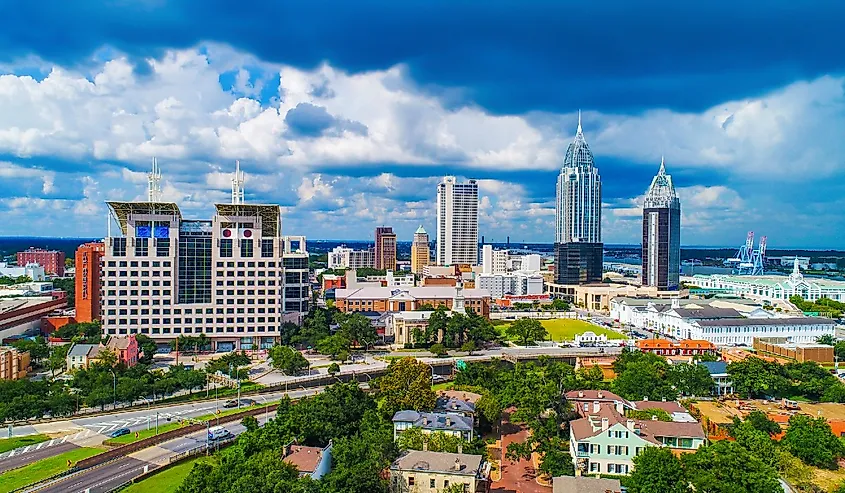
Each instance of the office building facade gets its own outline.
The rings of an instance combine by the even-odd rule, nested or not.
[[[579,115],[579,120],[575,138],[566,151],[562,168],[558,177],[556,190],[555,251],[556,281],[561,284],[568,284],[577,279],[579,283],[600,281],[602,273],[603,247],[601,240],[601,180],[598,170],[595,166],[593,155],[584,137]]]
[[[375,231],[375,269],[396,271],[396,235],[393,231],[392,227],[377,227]]]
[[[411,272],[414,274],[422,274],[424,269],[430,262],[430,249],[429,236],[421,224],[418,229],[415,231],[411,248]]]
[[[656,286],[660,290],[678,290],[680,282],[680,221],[681,215],[680,202],[673,185],[671,175],[666,174],[664,163],[662,159],[659,172],[653,179],[645,197],[643,212],[642,233],[642,286]]]
[[[78,322],[91,322],[100,319],[101,269],[101,260],[105,250],[104,243],[95,242],[80,245],[75,252],[75,307],[76,313],[74,318]]]
[[[447,176],[438,184],[437,193],[437,225],[436,260],[438,265],[454,265],[459,264],[478,265],[478,186],[476,180],[469,180],[465,183],[458,183],[454,176]]]
[[[327,254],[327,264],[329,269],[347,269],[370,268],[374,268],[375,264],[375,251],[372,247],[365,250],[356,250],[343,246],[337,246]]]
[[[108,202],[110,213],[119,225],[120,234],[106,237],[102,265],[101,314],[104,334],[113,335],[145,334],[164,345],[181,335],[194,336],[205,333],[215,351],[268,348],[278,341],[281,324],[287,321],[298,322],[309,307],[310,291],[308,280],[308,257],[304,237],[282,237],[280,225],[280,209],[278,205],[215,204],[216,212],[211,220],[186,220],[176,204],[157,202]]]

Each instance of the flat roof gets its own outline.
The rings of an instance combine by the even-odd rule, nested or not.
[[[470,476],[475,477],[479,472],[483,459],[481,455],[459,454],[453,453],[409,450],[405,452],[391,465],[390,469],[405,471],[428,471],[454,475]]]
[[[731,319],[709,320],[698,320],[694,322],[701,326],[772,326],[795,325],[836,325],[835,320],[819,317],[792,317],[788,318],[779,318]]]
[[[420,299],[453,299],[456,294],[456,288],[451,286],[391,287],[374,287],[349,288],[339,289],[336,290],[336,298],[355,299],[387,299],[396,297]],[[485,289],[463,289],[462,294],[464,298],[478,298],[491,297],[490,291]]]

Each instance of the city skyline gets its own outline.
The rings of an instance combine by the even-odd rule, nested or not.
[[[246,202],[280,204],[286,230],[312,238],[362,239],[379,224],[391,224],[401,241],[409,241],[421,222],[431,232],[436,221],[431,189],[444,174],[479,181],[479,235],[498,241],[549,242],[549,228],[554,229],[554,182],[577,120],[578,108],[603,176],[602,240],[609,244],[638,244],[643,191],[661,154],[671,163],[678,195],[684,203],[682,236],[689,245],[737,245],[749,230],[768,233],[773,246],[833,248],[845,245],[843,146],[838,136],[845,125],[845,66],[822,34],[845,7],[763,11],[750,5],[654,6],[631,13],[622,2],[573,24],[568,20],[584,6],[566,4],[490,9],[482,20],[470,8],[455,8],[450,17],[462,30],[443,29],[447,20],[394,5],[388,12],[342,5],[318,14],[303,5],[282,13],[267,5],[250,14],[259,20],[252,36],[217,30],[168,5],[106,7],[93,14],[63,7],[20,23],[11,12],[0,40],[0,156],[2,235],[104,237],[105,201],[144,197],[150,158],[157,157],[163,173],[162,197],[179,203],[187,217],[209,217],[211,203],[229,201],[231,165],[238,159],[245,174]],[[19,32],[20,25],[48,31],[67,22],[78,24],[82,33],[74,44],[58,44]],[[393,20],[342,43],[336,36],[347,23],[376,18]],[[147,30],[166,17],[172,36],[163,38]],[[725,26],[746,25],[748,16],[754,17],[753,36],[741,35]],[[306,22],[308,34],[268,22]],[[102,26],[127,23],[145,27],[107,32]],[[689,58],[685,46],[696,46],[702,56]],[[229,15],[209,5],[208,16]],[[406,32],[383,26],[414,25]],[[559,49],[578,38],[578,49]]]

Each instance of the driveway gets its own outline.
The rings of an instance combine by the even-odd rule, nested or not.
[[[528,429],[520,425],[514,424],[509,421],[509,417],[513,409],[505,411],[501,427],[503,452],[502,467],[502,480],[491,484],[491,492],[498,493],[550,493],[552,488],[539,485],[535,480],[536,472],[530,459],[513,462],[504,457],[509,444],[515,442],[524,442],[528,436]]]

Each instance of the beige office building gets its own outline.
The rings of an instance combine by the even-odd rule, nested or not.
[[[429,236],[421,224],[420,227],[415,231],[411,249],[411,272],[415,274],[422,274],[425,266],[429,265],[430,261],[430,253]]]

